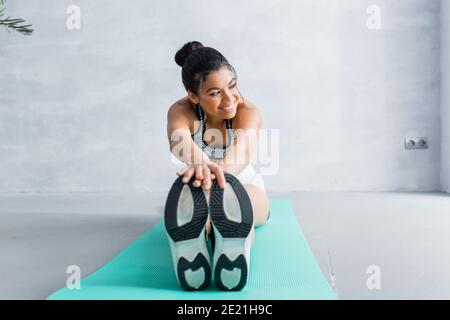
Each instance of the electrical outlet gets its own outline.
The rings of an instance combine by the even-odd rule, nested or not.
[[[406,138],[404,143],[406,151],[407,150],[424,149],[428,149],[428,138],[426,137],[414,137],[412,138]]]

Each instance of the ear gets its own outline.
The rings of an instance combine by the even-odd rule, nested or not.
[[[188,97],[191,103],[195,105],[199,103],[199,98],[193,93],[189,90],[188,91]]]

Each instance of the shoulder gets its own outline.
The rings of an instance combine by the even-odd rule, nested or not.
[[[262,124],[262,115],[259,109],[251,101],[247,99],[243,99],[242,104],[239,105],[236,115],[233,119],[233,123],[235,127],[242,128],[252,128],[259,129]]]
[[[180,123],[180,122],[184,123],[190,127],[191,133],[193,129],[192,127],[193,123],[196,119],[196,114],[194,109],[186,97],[177,101],[170,106],[167,113],[167,119],[169,123],[174,122]]]
[[[193,108],[189,102],[186,97],[177,101],[171,105],[168,111],[168,114],[183,115],[188,115],[186,116],[193,114],[194,112]]]

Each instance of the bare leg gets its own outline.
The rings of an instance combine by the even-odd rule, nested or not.
[[[205,226],[206,230],[206,232],[207,238],[209,234],[211,229],[211,221],[209,213],[208,216]],[[207,190],[203,188],[204,193],[208,204],[209,206],[210,189]]]
[[[250,198],[252,206],[254,218],[254,227],[258,227],[262,225],[267,221],[269,210],[269,201],[267,196],[264,190],[255,185],[249,184],[244,185],[244,186]]]

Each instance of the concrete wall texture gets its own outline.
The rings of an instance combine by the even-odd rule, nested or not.
[[[171,161],[166,134],[166,112],[171,103],[186,95],[181,80],[181,70],[173,60],[175,52],[187,41],[197,40],[222,52],[237,69],[240,91],[261,109],[264,119],[264,128],[279,130],[279,153],[272,155],[273,163],[279,158],[278,173],[264,176],[268,191],[319,191],[323,190],[348,191],[435,191],[440,189],[442,171],[446,177],[441,183],[449,189],[449,134],[446,130],[441,159],[441,118],[448,117],[448,104],[441,109],[440,80],[440,32],[441,0],[278,0],[264,1],[250,0],[232,4],[219,1],[194,0],[190,1],[136,1],[132,3],[101,1],[7,1],[7,15],[22,17],[33,25],[35,32],[29,37],[0,29],[0,192],[165,192],[174,180],[176,167]],[[430,149],[406,152],[403,145],[405,137],[428,136]],[[74,15],[72,4],[80,9],[80,29],[67,28]]]

